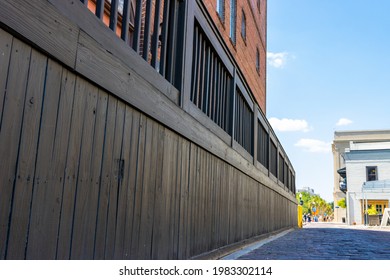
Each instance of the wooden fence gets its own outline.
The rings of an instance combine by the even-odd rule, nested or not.
[[[216,109],[221,103],[219,88],[227,85],[227,74],[222,75],[220,62],[214,58],[209,47],[206,69],[215,69],[221,83],[209,86],[208,102],[191,104],[210,121],[206,125],[193,117],[199,112],[181,109],[181,93],[188,84],[184,83],[180,91],[168,80],[105,26],[79,2],[63,0],[22,1],[0,0],[0,259],[187,259],[256,236],[296,225],[296,210],[294,174],[292,167],[264,117],[247,105],[248,93],[234,108],[245,105],[257,121],[235,133],[233,118],[227,124],[228,130],[221,129],[227,136],[238,135],[229,140],[209,130],[215,121],[220,129],[222,114]],[[271,146],[268,158],[264,156],[258,158],[257,143]],[[232,74],[232,83],[245,91],[243,84],[236,84],[238,74]],[[234,138],[244,147],[242,151],[236,146]],[[246,113],[241,115],[244,120],[249,119]],[[248,140],[248,128],[253,138]]]

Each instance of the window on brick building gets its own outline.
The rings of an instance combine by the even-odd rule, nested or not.
[[[225,5],[224,0],[217,0],[217,1],[216,5],[217,3],[216,9],[219,16],[222,21],[224,21],[225,9]]]
[[[260,70],[260,54],[258,49],[256,49],[256,70],[259,74]]]
[[[241,34],[244,40],[246,40],[246,17],[244,11],[242,11],[241,27]]]
[[[230,0],[230,37],[233,43],[235,44],[236,42],[236,0]]]
[[[261,5],[261,1],[259,0],[257,0],[257,7],[260,14],[261,11],[261,7],[260,9]]]

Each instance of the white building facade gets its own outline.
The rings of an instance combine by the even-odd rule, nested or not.
[[[345,168],[345,163],[344,154],[346,151],[364,149],[364,145],[371,143],[375,143],[375,145],[380,145],[377,143],[382,143],[390,142],[390,130],[358,130],[354,131],[334,131],[334,139],[332,145],[334,168],[334,178],[333,193],[335,209],[334,210],[334,222],[343,222],[347,220],[347,214],[346,209],[338,206],[338,202],[346,197],[346,190],[340,188],[343,182],[343,178],[339,172],[341,170]],[[377,146],[376,149],[383,149],[383,145],[382,147]]]
[[[373,207],[381,215],[384,209],[389,207],[390,195],[390,142],[378,142],[376,143],[351,143],[350,148],[345,151],[344,156],[346,172],[346,181],[347,189],[346,193],[347,213],[347,224],[367,224],[367,216],[364,215],[369,207]]]

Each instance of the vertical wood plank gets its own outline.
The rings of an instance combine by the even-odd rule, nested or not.
[[[181,168],[182,168],[181,164],[182,152],[181,148],[183,144],[181,140],[183,140],[179,135],[175,133],[174,135],[173,150],[174,148],[173,169],[173,179],[174,177],[173,186],[171,200],[170,218],[172,227],[171,229],[172,233],[171,232],[172,243],[170,255],[170,259],[177,259],[178,257],[179,238],[180,218],[180,206],[181,184]]]
[[[198,228],[197,239],[198,239],[197,250],[198,250],[197,254],[200,254],[203,250],[204,238],[205,222],[204,215],[206,210],[205,207],[206,206],[205,202],[205,198],[206,174],[207,169],[206,168],[206,156],[205,151],[201,148],[199,148],[200,165],[199,167],[200,171],[199,178],[199,182],[198,191],[199,189],[198,202],[199,208],[197,228]]]
[[[180,169],[180,226],[179,230],[178,253],[178,259],[187,259],[189,247],[188,246],[188,240],[190,237],[189,225],[188,224],[190,208],[189,207],[189,179],[190,157],[190,143],[184,139],[180,138],[182,142],[181,149],[181,158],[179,163]]]
[[[32,205],[31,208],[31,217],[26,258],[29,259],[54,259],[56,255],[57,231],[57,221],[58,217],[54,215],[53,210],[59,202],[56,191],[53,191],[50,177],[56,125],[60,92],[61,91],[62,67],[56,62],[49,60],[48,62],[42,112],[42,118],[39,133],[39,142],[37,154]]]
[[[131,258],[138,258],[139,254],[139,244],[141,221],[142,198],[143,186],[143,179],[145,151],[146,117],[141,114],[139,124],[139,133],[138,137],[136,158],[137,158],[135,173],[135,195],[133,215],[133,221],[132,230],[131,237],[132,235],[131,246]]]
[[[90,239],[89,242],[93,241],[93,251],[90,259],[94,259],[95,249],[95,242],[97,229],[97,225],[96,221],[98,216],[99,206],[100,185],[102,172],[103,160],[104,145],[106,129],[106,123],[108,111],[108,101],[109,97],[107,93],[103,90],[99,89],[98,97],[98,101],[96,113],[96,117],[94,137],[94,145],[92,155],[91,183],[91,187],[93,190],[93,198],[97,201],[90,205],[88,221],[89,227],[90,232],[88,234]]]
[[[12,208],[12,199],[14,188],[14,184],[20,136],[20,129],[21,129],[28,72],[30,62],[31,48],[18,40],[14,39],[11,53],[6,90],[4,94],[4,100],[0,131],[0,156],[2,163],[2,167],[0,171],[0,240],[3,240],[0,244],[0,259],[4,259],[6,254],[6,243],[9,226],[9,222],[10,212]]]
[[[197,147],[194,143],[190,143],[189,174],[189,181],[188,185],[189,197],[188,208],[189,206],[188,215],[188,221],[187,225],[189,234],[188,233],[187,246],[187,258],[194,255],[195,239],[195,217],[196,209],[195,198],[196,194],[195,192],[196,188],[197,166]]]
[[[131,239],[131,236],[126,236],[126,231],[127,223],[132,222],[132,220],[128,221],[127,216],[131,203],[129,198],[133,189],[129,185],[130,178],[129,171],[132,165],[131,160],[130,162],[131,157],[130,150],[132,141],[133,141],[132,135],[133,123],[133,109],[126,105],[125,111],[125,115],[123,137],[123,141],[121,159],[123,160],[123,164],[124,176],[123,181],[120,185],[118,196],[118,213],[116,223],[116,228],[117,226],[115,241],[114,259],[125,259],[129,257],[123,253],[125,252],[124,245],[126,239]]]
[[[111,95],[109,95],[107,108],[107,112],[104,142],[101,177],[99,193],[98,211],[97,215],[96,224],[95,249],[94,254],[94,259],[104,259],[105,255],[107,225],[109,202],[109,191],[111,178],[112,174],[111,173],[113,162],[113,152],[115,129],[115,125],[117,106],[117,100]]]
[[[115,242],[116,230],[116,223],[118,208],[118,192],[119,188],[122,183],[121,164],[122,166],[121,157],[122,149],[123,133],[123,129],[125,113],[125,103],[118,101],[117,111],[115,125],[115,133],[113,153],[113,162],[111,172],[111,176],[109,194],[109,202],[107,224],[106,244],[105,255],[105,259],[113,259],[114,257]]]
[[[164,258],[172,259],[176,258],[177,243],[178,221],[178,217],[179,209],[177,209],[178,184],[177,175],[178,168],[177,164],[178,160],[178,135],[173,132],[169,134],[171,143],[171,152],[169,158],[169,165],[170,169],[169,174],[171,174],[170,178],[171,178],[170,184],[166,185],[167,194],[169,198],[167,208],[167,222],[169,233],[168,239],[170,241],[167,245],[166,250],[168,255]]]
[[[215,249],[219,242],[218,222],[219,208],[219,197],[218,193],[220,188],[221,178],[219,177],[218,160],[217,158],[213,158],[212,173],[213,178],[212,179],[213,185],[211,186],[211,190],[210,190],[212,198],[211,203],[211,209],[212,209],[209,215],[211,216],[211,229],[210,241],[211,248],[209,249]]]
[[[58,234],[58,229],[60,222],[61,204],[63,192],[68,145],[70,140],[70,129],[71,125],[73,104],[75,91],[76,77],[73,73],[63,68],[60,101],[58,108],[58,115],[56,125],[56,129],[51,163],[52,165],[50,175],[51,188],[55,202],[53,201],[52,213],[54,222],[57,228],[56,237]]]
[[[94,212],[97,207],[97,201],[98,189],[96,184],[92,184],[91,175],[95,149],[95,140],[100,144],[100,139],[95,139],[95,133],[96,114],[98,106],[98,89],[91,84],[87,84],[85,89],[86,101],[81,145],[80,150],[80,158],[76,184],[75,203],[72,231],[71,250],[71,259],[93,259],[94,243],[95,219]],[[102,159],[98,158],[94,160],[98,162]],[[103,147],[96,147],[99,151]]]
[[[58,234],[57,257],[59,259],[69,259],[71,252],[72,231],[74,212],[77,177],[79,166],[80,154],[80,150],[82,139],[82,135],[84,119],[84,114],[86,103],[86,90],[87,82],[81,78],[77,77],[76,81],[75,92],[72,113],[69,141],[64,177],[63,193],[62,194],[60,218]]]
[[[19,156],[17,168],[12,214],[8,244],[7,259],[24,259],[26,246],[30,212],[35,166],[35,162],[37,150],[38,135],[41,116],[41,110],[45,77],[46,72],[47,58],[35,51],[32,51],[31,60],[24,109],[23,123],[21,137]]]
[[[140,126],[140,114],[137,110],[133,110],[132,115],[132,121],[130,138],[131,140],[129,144],[130,145],[128,155],[129,159],[129,163],[126,168],[126,174],[128,174],[127,183],[126,211],[125,216],[124,238],[123,243],[123,258],[127,259],[130,258],[134,259],[136,256],[136,252],[132,251],[132,244],[133,236],[134,212],[136,192],[136,179],[137,169],[138,149]]]
[[[2,29],[0,27],[0,128],[1,126],[1,120],[2,112],[3,108],[4,96],[6,92],[6,88],[7,74],[9,69],[10,57],[12,45],[13,37]]]
[[[164,147],[165,139],[165,129],[163,126],[159,125],[158,129],[158,133],[157,162],[156,178],[155,197],[154,213],[153,226],[152,239],[153,245],[151,249],[151,259],[157,259],[159,249],[158,247],[158,243],[161,237],[161,232],[159,231],[161,222],[163,200],[161,196],[162,192],[162,179],[164,175],[163,171],[164,165],[164,153],[165,145]]]
[[[173,146],[173,136],[171,131],[167,130],[165,134],[164,143],[163,168],[163,174],[161,186],[161,190],[162,202],[160,210],[161,212],[161,219],[160,226],[157,230],[160,232],[157,247],[158,245],[158,252],[157,259],[169,259],[169,249],[172,244],[171,235],[172,224],[170,224],[171,198],[174,179],[173,176],[173,158],[175,158]]]
[[[146,125],[145,148],[145,154],[143,172],[143,180],[142,197],[141,208],[139,242],[139,259],[150,259],[151,257],[152,236],[154,215],[154,210],[156,182],[156,172],[158,168],[156,164],[157,158],[157,147],[158,127],[157,123],[147,118]]]

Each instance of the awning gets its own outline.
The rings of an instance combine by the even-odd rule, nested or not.
[[[346,167],[342,168],[338,170],[337,171],[337,172],[341,177],[346,178]]]

